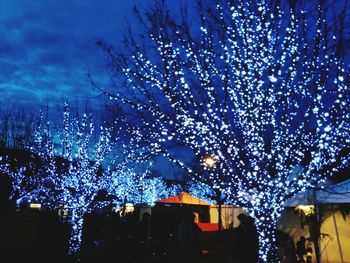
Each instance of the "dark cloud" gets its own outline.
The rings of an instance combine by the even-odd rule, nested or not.
[[[34,48],[47,48],[56,47],[58,48],[63,45],[68,44],[67,42],[68,38],[63,36],[62,34],[57,32],[53,32],[46,28],[30,28],[23,32],[23,43],[24,43],[28,46]]]
[[[72,63],[72,58],[68,53],[64,53],[55,51],[44,51],[46,52],[42,52],[42,54],[38,55],[36,62],[41,64],[42,65],[54,65],[58,67],[65,66],[69,67]]]
[[[98,94],[91,87],[87,77],[88,69],[94,73],[95,80],[101,80],[105,78],[104,60],[100,50],[95,45],[96,39],[102,38],[111,43],[118,41],[119,31],[131,10],[133,1],[125,0],[107,0],[95,1],[91,0],[61,1],[52,0],[36,1],[16,0],[18,1],[2,0],[0,6],[0,84],[1,96],[0,100],[2,104],[10,103],[29,104],[40,103],[58,104],[67,99],[74,101],[89,101],[97,105],[101,102],[94,99]]]
[[[2,22],[2,29],[6,29],[8,31],[15,29],[19,29],[23,24],[23,21],[19,20],[21,19],[15,18],[9,18],[11,19],[7,19],[3,21]]]
[[[3,61],[4,62],[0,62],[1,64],[0,77],[0,81],[3,80],[5,82],[7,78],[12,78],[14,75],[19,69],[19,68],[16,64]]]
[[[13,60],[14,63],[19,60],[24,60],[28,58],[27,50],[26,48],[22,46],[20,42],[13,41],[9,41],[5,39],[0,39],[0,60],[2,60],[5,58]]]
[[[24,105],[29,104],[36,103],[42,99],[32,90],[27,88],[22,88],[9,84],[11,85],[0,85],[0,93],[1,91],[0,101],[2,106],[7,105],[5,104],[12,105],[16,105],[17,103],[20,105]]]

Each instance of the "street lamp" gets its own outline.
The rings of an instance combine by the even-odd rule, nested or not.
[[[215,189],[215,190],[218,206],[218,230],[221,231],[222,229],[222,222],[221,213],[222,215],[221,206],[222,205],[221,202],[222,202],[221,197],[221,190],[218,188]],[[215,156],[211,156],[209,155],[204,158],[204,164],[208,169],[212,168],[216,168],[217,159]]]
[[[211,168],[215,168],[216,164],[216,162],[217,162],[215,158],[211,156],[206,156],[204,159],[204,163],[206,167]]]

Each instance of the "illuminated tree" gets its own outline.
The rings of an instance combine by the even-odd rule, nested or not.
[[[68,208],[70,212],[72,228],[69,243],[69,253],[74,254],[79,251],[81,242],[84,217],[87,213],[91,213],[95,208],[109,205],[113,200],[102,201],[97,198],[100,191],[104,190],[115,196],[117,200],[127,200],[136,203],[144,203],[151,204],[158,199],[174,194],[175,187],[167,187],[163,179],[149,176],[151,166],[138,158],[142,149],[136,149],[123,145],[118,148],[117,156],[111,157],[112,146],[111,129],[103,127],[95,134],[92,117],[85,113],[81,121],[71,116],[66,104],[63,119],[63,125],[53,133],[49,123],[41,122],[40,126],[34,134],[34,144],[30,148],[31,153],[36,155],[36,159],[16,170],[12,169],[7,159],[0,166],[0,170],[9,176],[12,180],[12,193],[10,198],[15,199],[18,205],[35,201],[53,209],[58,209],[63,205]],[[138,167],[140,164],[149,166],[143,170]],[[28,174],[29,169],[32,173]]]
[[[113,172],[111,177],[113,189],[111,189],[111,193],[116,196],[117,199],[120,200],[131,202],[135,204],[143,204],[154,205],[154,202],[160,199],[170,197],[168,196],[174,195],[181,191],[179,187],[175,185],[167,186],[166,182],[160,177],[154,177],[150,176],[150,168],[142,172],[138,172],[121,166]]]
[[[94,130],[94,126],[91,118],[86,113],[80,121],[71,117],[66,104],[63,119],[63,127],[59,128],[57,133],[51,133],[49,123],[42,124],[40,128],[34,133],[34,145],[30,148],[31,152],[40,157],[39,163],[31,163],[30,167],[36,174],[29,176],[24,175],[25,168],[12,172],[8,163],[1,164],[1,170],[13,179],[13,192],[12,196],[17,198],[17,204],[24,202],[38,202],[52,209],[57,209],[60,205],[64,205],[69,208],[71,219],[72,228],[69,243],[69,254],[75,254],[80,248],[83,223],[85,214],[90,212],[94,209],[95,205],[94,199],[99,191],[103,189],[108,189],[110,180],[110,175],[107,170],[103,170],[102,166],[112,148],[110,129],[102,127],[99,132],[97,141],[93,138]]]
[[[349,74],[341,61],[336,58],[334,49],[329,48],[329,43],[337,41],[335,36],[324,34],[322,9],[318,8],[319,17],[313,21],[305,18],[309,16],[304,9],[300,11],[305,19],[297,19],[292,8],[287,5],[270,9],[267,1],[217,1],[213,3],[207,0],[205,7],[200,0],[196,14],[191,11],[192,25],[184,8],[175,17],[160,0],[149,10],[142,13],[135,8],[135,13],[143,29],[140,35],[129,33],[125,40],[125,47],[116,49],[98,41],[105,50],[116,78],[116,89],[103,91],[129,116],[138,117],[129,121],[135,145],[149,144],[153,154],[162,154],[182,167],[192,176],[231,199],[235,204],[247,208],[255,218],[259,234],[261,260],[265,262],[277,262],[275,251],[275,235],[274,230],[285,200],[300,191],[322,181],[340,168],[348,164],[349,130]],[[205,168],[207,173],[199,173],[185,159],[174,155],[171,145],[179,145],[185,149],[191,149],[196,159],[202,163],[207,155],[215,159],[215,167]]]
[[[187,191],[193,195],[209,203],[210,203],[217,198],[216,197],[215,193],[207,184],[200,182],[198,182],[198,180],[193,179],[186,183],[188,184],[187,188]]]

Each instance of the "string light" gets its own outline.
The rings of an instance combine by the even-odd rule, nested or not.
[[[146,178],[152,165],[138,160],[138,163],[149,166],[146,170],[136,171],[128,167],[132,165],[136,170],[137,166],[134,155],[134,149],[125,145],[118,148],[122,153],[122,160],[117,163],[113,162],[113,169],[107,164],[111,162],[110,154],[112,150],[111,129],[102,126],[97,135],[97,140],[93,139],[95,128],[93,124],[91,115],[84,114],[80,121],[70,116],[68,105],[66,103],[63,115],[63,127],[52,135],[50,125],[41,121],[41,125],[34,134],[34,140],[35,144],[30,147],[30,151],[40,157],[40,164],[32,162],[20,168],[16,171],[12,171],[8,159],[1,160],[0,170],[12,179],[12,192],[10,198],[15,199],[17,204],[34,202],[42,204],[54,210],[58,210],[63,205],[68,209],[71,217],[70,222],[72,226],[69,242],[69,253],[74,254],[80,249],[84,220],[84,216],[97,208],[103,207],[115,201],[122,200],[124,196],[130,194],[128,198],[133,201],[151,204],[160,197],[168,196],[177,189],[167,187],[161,178]],[[101,190],[105,190],[109,193],[114,195],[117,200],[104,201],[95,199]],[[24,174],[28,169],[36,173],[29,176]]]
[[[260,258],[265,262],[278,262],[276,253],[268,260],[269,251],[275,251],[275,228],[285,200],[306,188],[322,182],[333,173],[348,164],[349,156],[345,155],[338,159],[340,153],[349,146],[349,89],[345,82],[349,77],[341,61],[337,59],[334,52],[326,47],[328,39],[324,39],[322,30],[310,31],[307,39],[303,39],[302,27],[307,21],[298,20],[293,10],[278,8],[274,11],[270,10],[266,1],[239,1],[233,5],[224,1],[218,1],[216,8],[211,8],[210,15],[200,8],[200,24],[195,34],[189,29],[187,34],[183,34],[183,28],[172,23],[172,27],[165,27],[167,17],[162,9],[156,10],[153,17],[162,17],[165,22],[147,30],[150,39],[142,38],[143,43],[147,41],[147,48],[140,48],[140,43],[129,42],[128,50],[134,52],[134,56],[125,58],[108,50],[112,63],[117,67],[123,65],[122,70],[126,85],[115,90],[114,99],[125,106],[129,113],[135,113],[142,117],[139,122],[134,122],[130,131],[134,136],[131,141],[136,145],[150,145],[150,153],[163,155],[184,169],[192,176],[212,189],[217,189],[236,204],[248,209],[255,218],[259,234],[260,248]],[[200,174],[186,158],[174,154],[171,145],[180,145],[191,150],[198,160],[203,160],[203,156],[216,156],[216,170]],[[322,18],[316,20],[316,29],[322,28]],[[323,13],[320,6],[318,12]]]

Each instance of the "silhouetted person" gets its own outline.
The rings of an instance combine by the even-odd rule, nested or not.
[[[244,214],[240,214],[237,218],[240,220],[240,224],[234,231],[234,251],[233,258],[234,262],[241,263],[254,263],[258,262],[258,257],[259,245],[258,236],[253,218]]]
[[[141,241],[145,241],[151,238],[151,215],[148,213],[144,213],[142,217],[142,219],[140,223],[139,222],[138,231],[138,236]]]
[[[281,262],[282,263],[295,263],[297,262],[296,255],[296,251],[294,241],[288,234],[282,231],[278,230],[276,232],[276,239],[278,246],[278,255]]]
[[[298,262],[303,263],[305,262],[305,257],[307,253],[306,244],[306,238],[303,236],[302,235],[296,245],[296,251]]]
[[[195,215],[192,213],[186,213],[183,218],[178,227],[177,236],[179,247],[179,251],[182,257],[182,261],[180,262],[188,262],[198,253],[199,245],[199,235],[201,232],[201,230],[195,222]]]
[[[151,215],[148,213],[144,213],[141,222],[138,224],[137,229],[136,235],[137,241],[137,247],[139,251],[139,253],[138,257],[144,261],[148,262],[149,258],[152,254],[152,249],[153,241],[152,234]]]

